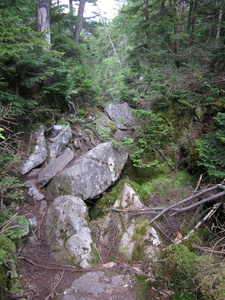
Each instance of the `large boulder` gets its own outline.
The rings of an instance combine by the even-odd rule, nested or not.
[[[85,268],[89,267],[94,262],[94,257],[93,253],[96,253],[93,243],[90,230],[88,224],[88,218],[87,207],[83,200],[74,196],[69,195],[65,196],[58,196],[50,207],[46,216],[45,225],[47,238],[49,242],[53,255],[57,260],[71,262],[78,266]]]
[[[122,149],[115,148],[111,142],[100,144],[85,154],[79,159],[73,163],[74,164],[55,176],[49,185],[50,190],[55,197],[61,194],[66,194],[78,196],[84,200],[96,197],[102,193],[118,179],[127,160],[128,154]]]
[[[113,211],[108,214],[102,226],[102,231],[99,239],[102,249],[112,249],[113,251],[122,253],[128,259],[139,260],[143,260],[151,258],[155,256],[158,247],[161,243],[157,233],[154,228],[148,225],[148,219],[143,216],[140,217],[136,216],[131,217],[129,213],[122,214]],[[143,206],[140,201],[138,196],[131,187],[125,184],[123,190],[119,199],[114,203],[113,208],[118,209],[125,210],[132,210],[136,211],[141,210]]]
[[[105,109],[105,110],[109,117],[116,125],[118,129],[128,129],[133,125],[135,124],[135,119],[129,106],[127,103],[122,103],[124,104],[109,104]]]
[[[104,271],[97,271],[88,273],[81,276],[80,278],[76,279],[68,289],[64,291],[64,295],[62,296],[61,300],[114,300],[123,299],[136,300],[140,299],[137,292],[137,281],[134,275],[120,275],[115,273],[110,270],[106,270]]]
[[[66,148],[61,155],[56,158],[56,159],[52,161],[43,169],[39,172],[38,177],[38,183],[40,187],[42,187],[52,179],[55,175],[66,167],[74,158],[75,157],[73,152],[71,149],[67,148]]]
[[[47,152],[45,139],[44,134],[44,126],[41,126],[35,131],[34,136],[36,143],[33,153],[31,154],[23,165],[21,169],[21,173],[24,174],[28,173],[29,171],[43,163],[46,160],[47,156]]]

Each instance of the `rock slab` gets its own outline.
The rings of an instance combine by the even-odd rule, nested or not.
[[[74,159],[74,155],[73,151],[68,148],[66,148],[63,153],[54,160],[52,161],[42,170],[40,172],[38,175],[38,183],[40,187],[42,187],[50,181],[58,172],[62,170]]]
[[[65,290],[61,300],[121,300],[121,299],[137,300],[139,299],[136,293],[136,287],[137,283],[135,277],[132,275],[119,275],[109,270],[104,271],[99,271],[88,273],[82,276],[78,279],[74,281],[69,289]]]
[[[29,156],[27,160],[23,165],[21,169],[21,172],[23,175],[27,173],[31,170],[35,168],[37,166],[41,164],[46,160],[47,156],[47,152],[45,139],[44,134],[44,126],[40,126],[36,131],[34,135],[34,136],[36,140],[36,144],[34,150],[34,152]]]
[[[118,179],[127,160],[128,154],[124,150],[116,148],[113,146],[112,142],[109,142],[100,144],[85,154],[72,165],[61,172],[54,177],[49,186],[49,189],[55,197],[61,194],[73,195],[81,198],[84,200],[94,198],[102,193]]]

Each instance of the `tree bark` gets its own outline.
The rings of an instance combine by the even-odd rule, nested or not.
[[[70,13],[73,13],[73,0],[69,0],[69,5]]]
[[[82,31],[83,23],[84,7],[85,9],[86,0],[80,0],[79,5],[78,13],[77,18],[77,25],[75,31],[75,42],[78,43],[79,43],[81,31]]]
[[[184,0],[180,0],[179,6],[179,10],[176,5],[176,0],[175,0],[174,7],[176,15],[178,10],[177,26],[176,24],[175,29],[175,53],[179,53],[180,47],[180,40],[181,28],[181,24],[184,11]]]
[[[48,44],[52,43],[51,42],[50,31],[50,5],[49,0],[37,0],[37,19],[38,31],[45,32],[46,42]]]
[[[217,28],[215,42],[215,47],[218,47],[219,43],[221,28],[222,18],[224,3],[224,1],[222,0],[220,2],[220,9],[218,19]]]
[[[198,0],[191,0],[190,3],[189,11],[188,16],[187,32],[191,34],[192,35],[194,33],[195,29],[195,22],[196,18],[195,16],[198,3]]]

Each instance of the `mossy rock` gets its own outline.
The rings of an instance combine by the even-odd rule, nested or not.
[[[113,187],[108,190],[107,193],[98,200],[97,200],[95,205],[90,208],[89,213],[91,219],[95,219],[104,217],[109,212],[109,208],[113,206],[113,205],[120,196],[122,190],[125,184],[127,184],[132,187],[139,196],[141,201],[144,202],[145,198],[146,200],[148,196],[148,194],[146,191],[142,190],[140,186],[136,183],[126,178],[124,178],[116,183]]]

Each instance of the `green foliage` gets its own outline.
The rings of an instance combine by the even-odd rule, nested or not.
[[[29,230],[29,223],[27,219],[23,216],[19,216],[16,214],[14,214],[8,209],[0,211],[0,238],[6,236],[10,238],[12,240],[23,237],[23,236],[28,234]]]
[[[19,200],[23,199],[23,184],[20,183],[19,179],[14,176],[9,176],[3,177],[1,178],[0,183],[0,188],[1,190],[0,195],[3,194],[8,197],[11,201],[14,200]]]
[[[198,272],[196,280],[199,283],[200,299],[209,300],[223,300],[225,296],[225,288],[224,290],[225,282],[225,266],[224,261],[221,260],[221,258],[210,255],[203,255],[199,257],[198,268]]]
[[[214,122],[212,126],[212,131],[207,134],[206,135],[202,142],[199,143],[199,165],[204,166],[210,178],[217,179],[215,178],[221,179],[225,179],[225,161],[224,157],[225,137],[225,113],[218,113],[216,117],[214,117]]]
[[[147,276],[140,275],[136,275],[136,277],[138,284],[138,294],[141,300],[149,299],[147,295],[149,290],[152,286],[152,282],[147,280],[148,279]]]
[[[0,265],[4,264],[4,260],[8,261],[12,258],[15,253],[16,249],[16,246],[14,242],[9,238],[5,236],[4,237],[0,237]]]
[[[163,174],[159,176],[155,179],[149,180],[141,184],[141,189],[149,193],[149,195],[153,195],[156,191],[164,200],[169,199],[173,202],[176,202],[185,198],[190,195],[190,194],[192,190],[193,177],[187,173],[183,171],[181,171],[176,174],[174,173],[167,174]]]
[[[196,254],[192,252],[184,245],[180,244],[181,245],[172,245],[168,247],[162,252],[161,257],[164,261],[160,266],[160,273],[162,278],[169,278],[170,283],[170,287],[175,293],[174,299],[195,299],[194,294],[197,286],[194,280],[197,273],[196,263],[198,258]]]

